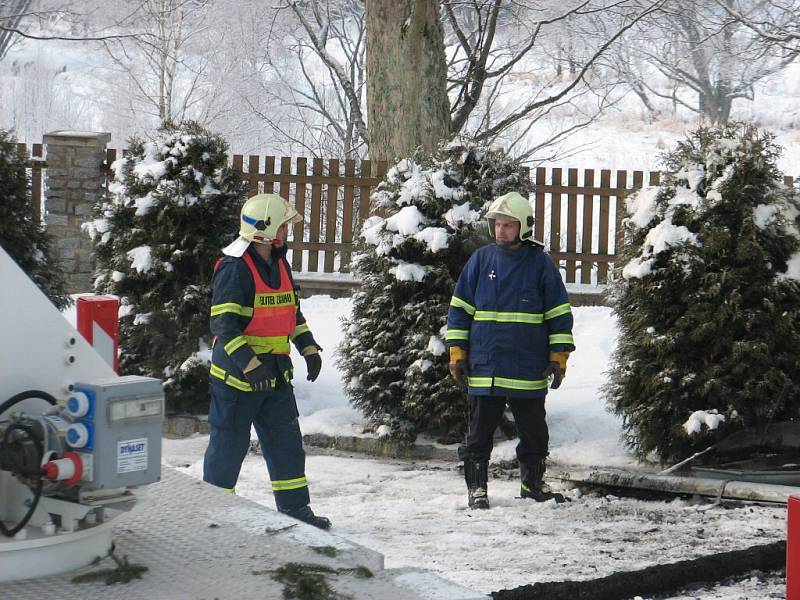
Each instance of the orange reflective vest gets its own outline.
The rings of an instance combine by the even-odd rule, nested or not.
[[[280,284],[277,289],[269,287],[262,279],[252,258],[247,252],[242,257],[250,270],[254,282],[255,292],[253,303],[253,316],[243,332],[248,344],[252,347],[256,354],[270,353],[279,354],[290,354],[289,338],[296,328],[296,318],[297,304],[294,289],[284,260],[277,261],[280,272]]]

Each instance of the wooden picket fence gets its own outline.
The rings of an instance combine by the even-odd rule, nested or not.
[[[280,157],[236,154],[232,158],[232,165],[247,183],[249,194],[275,192],[288,199],[305,218],[303,222],[296,224],[291,234],[290,255],[293,270],[299,273],[349,273],[354,243],[364,221],[371,213],[369,195],[387,172],[388,164],[383,161]],[[538,167],[528,175],[533,177],[534,237],[544,242],[554,262],[561,267],[566,283],[606,284],[621,246],[625,196],[644,185],[659,185],[659,172]],[[30,147],[33,211],[38,217],[42,194],[42,171],[47,163],[41,160],[42,144],[34,144]],[[107,168],[117,157],[117,150],[107,150]],[[792,185],[794,181],[791,176],[784,176],[785,184]],[[28,146],[19,143],[20,150],[28,154]]]
[[[291,202],[298,212],[306,218],[295,226],[292,233],[291,252],[292,269],[297,272],[319,272],[319,254],[323,253],[322,268],[323,273],[348,272],[353,248],[353,242],[370,212],[370,193],[388,171],[387,161],[347,160],[313,158],[309,173],[309,160],[303,156],[299,158],[266,156],[262,163],[260,155],[247,156],[247,170],[244,169],[244,155],[233,155],[232,165],[248,184],[248,195],[259,193],[278,193]],[[276,173],[276,163],[280,168]]]
[[[305,222],[295,226],[293,248],[309,251],[306,265],[298,252],[292,256],[293,269],[304,272],[319,272],[318,252],[324,252],[323,273],[348,272],[353,242],[365,218],[370,214],[369,193],[385,174],[388,166],[385,162],[345,161],[343,170],[339,160],[314,159],[310,174],[307,159],[301,158],[248,156],[245,170],[245,156],[234,155],[233,165],[248,183],[250,193],[276,192],[289,200],[306,217]],[[622,171],[601,170],[597,179],[593,169],[584,170],[540,167],[533,173],[534,236],[550,247],[553,260],[563,268],[566,283],[604,284],[621,242],[621,224],[624,198],[631,190],[643,186],[645,173]],[[647,173],[649,185],[658,185],[659,173]],[[339,264],[334,262],[338,252]]]

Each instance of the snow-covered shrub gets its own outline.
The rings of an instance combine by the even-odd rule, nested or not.
[[[145,375],[163,379],[168,408],[173,411],[203,411],[207,409],[208,375],[211,339],[208,326],[212,271],[223,247],[233,240],[238,230],[238,215],[245,192],[237,173],[227,166],[227,145],[222,138],[192,122],[175,125],[165,125],[149,140],[129,139],[129,153],[114,164],[115,178],[110,187],[112,199],[97,206],[95,220],[85,225],[94,240],[97,258],[96,292],[118,295],[121,303],[120,322],[120,373]]]
[[[66,282],[62,266],[52,257],[51,248],[52,241],[41,222],[36,220],[32,209],[30,187],[26,169],[26,156],[17,150],[17,139],[11,132],[0,129],[0,245],[19,266],[25,272],[60,310],[72,303],[67,291]]]
[[[628,444],[643,456],[654,450],[664,461],[682,458],[707,446],[736,429],[800,417],[800,233],[798,226],[800,199],[796,191],[784,185],[776,164],[780,149],[773,143],[773,136],[739,123],[712,129],[699,128],[665,157],[666,172],[660,188],[646,188],[629,198],[621,274],[613,285],[612,302],[621,329],[605,392],[613,410],[622,416]]]
[[[518,163],[501,151],[459,141],[442,147],[434,155],[416,154],[395,164],[370,198],[377,213],[369,218],[362,228],[359,253],[355,256],[354,271],[364,282],[353,298],[352,316],[344,322],[345,337],[337,349],[338,364],[343,372],[344,388],[353,405],[362,410],[377,425],[389,425],[395,438],[408,440],[424,430],[451,439],[462,436],[467,422],[465,396],[448,375],[446,350],[443,340],[447,311],[456,279],[472,251],[488,241],[487,226],[481,218],[484,205],[496,196],[514,190],[527,194],[531,184]]]

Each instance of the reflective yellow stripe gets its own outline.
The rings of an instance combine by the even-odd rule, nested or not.
[[[535,390],[546,389],[547,385],[547,380],[527,380],[496,377],[495,376],[494,381],[495,386],[508,389],[527,390]]]
[[[236,389],[247,392],[253,391],[250,384],[229,374],[223,369],[212,363],[210,367],[210,374],[215,377],[221,380],[228,385]]]
[[[299,478],[286,480],[280,480],[272,481],[272,487],[273,491],[285,491],[303,488],[304,487],[308,487],[308,483],[306,477],[304,476]]]
[[[230,386],[240,390],[241,391],[247,391],[245,392],[253,391],[250,384],[235,377],[229,374],[228,373],[225,379],[225,383]]]
[[[517,323],[542,324],[543,320],[543,315],[539,313],[509,312],[493,311],[487,311],[477,310],[474,316],[475,321],[491,321]]]
[[[212,305],[211,308],[211,316],[217,316],[224,313],[232,313],[241,316],[251,317],[253,314],[253,308],[251,307],[243,306],[236,303],[222,303],[224,304]]]
[[[468,383],[470,387],[485,387],[490,388],[492,385],[492,377],[473,377],[471,375],[468,379]]]
[[[445,340],[469,340],[469,330],[455,329],[448,329],[445,336]]]
[[[493,386],[508,389],[526,390],[529,391],[546,389],[548,383],[544,380],[527,380],[496,377],[469,377],[468,380],[469,387],[482,388],[490,388]]]
[[[212,363],[210,367],[210,374],[215,377],[222,380],[224,383],[241,391],[249,392],[253,390],[250,384],[228,373],[223,369]],[[293,369],[286,369],[282,374],[284,379],[287,383],[292,381],[293,376]],[[277,384],[277,378],[271,380],[274,388]]]
[[[295,330],[291,333],[290,339],[293,341],[297,337],[302,334],[311,331],[307,323],[303,323],[296,326]]]
[[[552,334],[548,336],[550,346],[551,345],[560,344],[570,344],[574,345],[574,340],[573,335],[569,334]]]
[[[287,336],[249,336],[244,336],[247,342],[256,354],[274,353],[277,354],[289,354],[290,350],[289,340]]]
[[[470,315],[474,315],[476,308],[470,304],[456,296],[452,296],[450,303],[450,306],[461,308]]]
[[[544,313],[544,319],[547,320],[566,314],[571,313],[571,308],[569,303],[566,303],[555,307],[549,310]]]
[[[247,339],[243,336],[237,336],[227,343],[224,347],[225,352],[229,355],[233,354],[235,351],[243,346],[247,345]]]

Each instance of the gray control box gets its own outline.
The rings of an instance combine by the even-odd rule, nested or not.
[[[75,391],[82,392],[89,398],[89,412],[76,420],[76,424],[81,424],[80,436],[74,436],[80,446],[71,448],[82,458],[83,472],[80,488],[81,492],[142,485],[159,481],[161,477],[161,440],[164,415],[164,399],[161,380],[137,376],[124,376],[112,379],[76,384]]]

